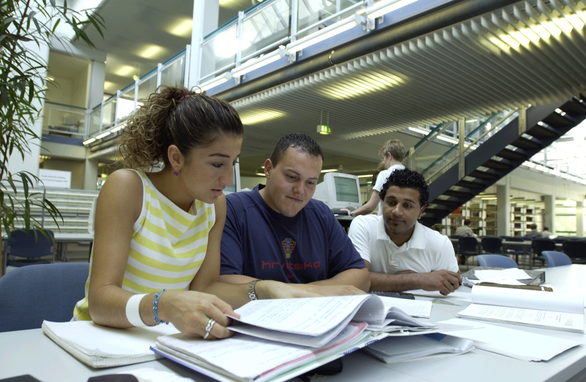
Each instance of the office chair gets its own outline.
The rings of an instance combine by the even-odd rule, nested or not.
[[[569,256],[562,252],[554,251],[542,251],[542,257],[544,258],[545,266],[548,267],[553,267],[572,264],[572,260]]]
[[[544,238],[534,239],[533,238],[531,246],[532,248],[531,265],[532,268],[536,259],[542,261],[541,254],[544,251],[552,251],[556,250],[555,242],[553,240]]]
[[[576,240],[568,240],[563,243],[563,252],[571,258],[573,263],[586,263],[586,240],[582,239]]]
[[[482,254],[477,257],[478,262],[479,266],[486,267],[511,268],[518,268],[517,263],[512,259],[506,256],[501,255],[497,254]]]
[[[486,236],[481,238],[481,246],[483,251],[487,253],[502,253],[502,243],[503,239],[501,237],[491,236]]]
[[[478,245],[478,240],[474,237],[464,237],[462,236],[458,238],[458,254],[465,258],[465,265],[468,261],[468,258],[472,256],[476,256],[479,254]]]
[[[75,303],[84,297],[84,285],[88,275],[89,264],[85,262],[69,262],[63,263],[37,264],[14,269],[8,272],[0,278],[0,328],[0,332],[36,328],[40,328],[43,320],[62,322],[69,321],[72,317]]]
[[[47,263],[54,260],[55,252],[55,242],[52,230],[44,230],[44,232],[38,229],[24,230],[18,229],[10,232],[5,244],[4,260],[3,269],[8,265],[18,267],[34,264]],[[45,258],[51,256],[50,261]]]

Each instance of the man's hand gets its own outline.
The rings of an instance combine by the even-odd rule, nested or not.
[[[261,280],[256,285],[257,294],[258,294],[260,298],[289,298],[306,297],[327,296],[364,294],[365,292],[353,286],[347,285],[323,285],[301,284],[291,284],[268,280]]]
[[[455,290],[459,287],[461,282],[459,273],[445,270],[439,270],[428,273],[420,274],[421,285],[421,289],[431,291],[439,291],[443,295],[447,295]]]

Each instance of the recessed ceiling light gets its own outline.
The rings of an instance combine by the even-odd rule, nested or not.
[[[175,21],[166,29],[168,33],[175,36],[182,37],[188,37],[191,35],[193,22],[191,18],[180,18]]]
[[[166,50],[162,47],[157,45],[151,44],[146,44],[139,50],[136,53],[138,56],[147,59],[154,59],[161,56],[165,51]]]
[[[113,70],[113,73],[119,76],[124,77],[128,77],[135,73],[135,68],[131,66],[127,65],[121,65],[115,70]]]

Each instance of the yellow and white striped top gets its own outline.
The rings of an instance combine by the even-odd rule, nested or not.
[[[209,233],[215,222],[215,210],[214,205],[195,200],[189,212],[182,210],[156,189],[150,180],[143,172],[137,171],[143,183],[143,202],[141,212],[134,225],[129,256],[123,279],[122,288],[134,293],[150,293],[162,290],[186,290],[202,265],[206,253]],[[89,276],[85,286],[85,298],[77,303],[74,312],[74,320],[90,320],[88,304]]]

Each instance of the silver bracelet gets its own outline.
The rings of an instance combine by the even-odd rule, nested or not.
[[[255,286],[256,288],[256,283],[261,280],[256,279],[258,280],[253,280],[248,282],[247,284],[248,288],[248,296],[251,301],[253,300],[257,300],[258,298],[257,296]]]

